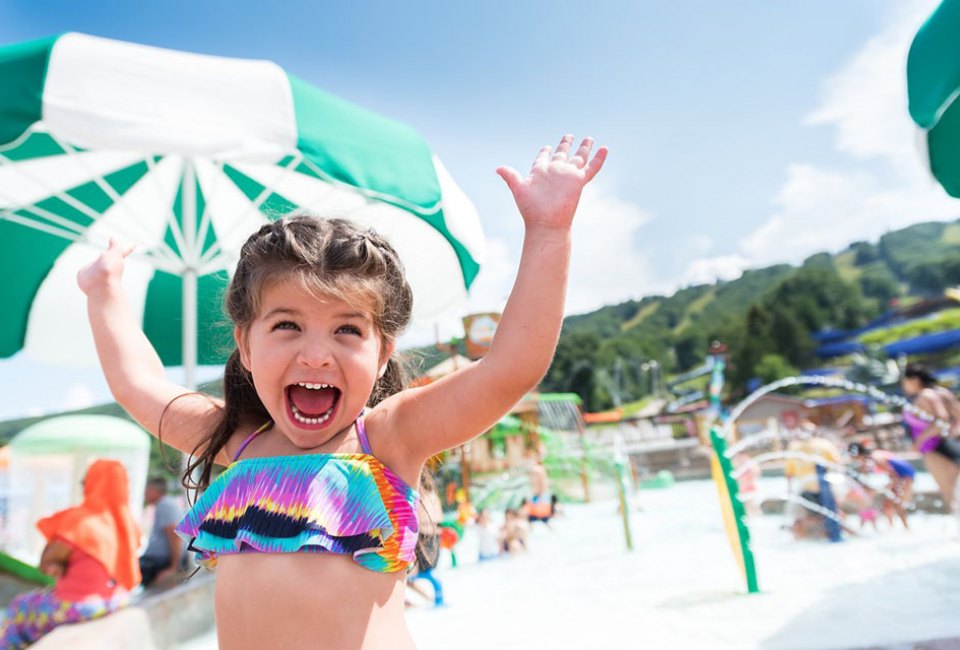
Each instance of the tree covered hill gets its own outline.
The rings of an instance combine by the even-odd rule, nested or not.
[[[730,380],[740,388],[751,378],[772,379],[815,364],[813,333],[824,329],[861,327],[889,309],[892,300],[941,293],[947,287],[960,284],[960,221],[952,223],[921,223],[885,235],[876,243],[857,241],[838,254],[819,253],[807,258],[801,266],[779,265],[747,271],[736,280],[683,288],[670,296],[649,296],[566,318],[557,354],[543,385],[545,390],[579,392],[590,411],[611,407],[616,392],[625,401],[638,398],[649,390],[649,361],[656,361],[666,373],[681,373],[702,364],[710,341],[718,339],[729,345],[731,356]]]

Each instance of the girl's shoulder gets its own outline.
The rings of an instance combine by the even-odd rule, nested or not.
[[[372,454],[397,475],[410,485],[415,486],[419,484],[423,463],[411,454],[407,445],[398,433],[398,427],[395,421],[395,410],[388,407],[384,408],[379,405],[367,411],[363,416],[364,427]]]
[[[250,445],[254,443],[255,439],[265,431],[269,429],[272,423],[268,421],[245,420],[230,433],[217,458],[217,464],[228,465],[240,456],[246,455],[243,451]]]

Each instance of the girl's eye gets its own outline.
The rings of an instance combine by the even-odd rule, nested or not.
[[[280,321],[274,325],[271,329],[274,330],[284,329],[287,330],[295,330],[299,329],[297,325],[291,321]]]
[[[359,336],[363,334],[360,329],[356,326],[352,325],[342,325],[337,329],[337,333],[343,333],[357,335]]]

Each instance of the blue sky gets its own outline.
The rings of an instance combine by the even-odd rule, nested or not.
[[[0,4],[0,45],[72,30],[200,53],[273,60],[292,73],[353,102],[408,123],[423,134],[477,206],[490,241],[490,262],[478,281],[472,306],[482,309],[502,307],[519,252],[523,227],[494,170],[500,163],[526,168],[536,149],[568,131],[592,135],[612,149],[607,169],[585,200],[578,219],[568,312],[581,312],[604,304],[735,274],[747,266],[798,260],[815,251],[837,248],[919,220],[957,218],[960,210],[926,179],[904,108],[903,62],[910,36],[937,3],[933,0],[765,1],[596,2],[548,1],[461,3],[433,1],[336,3],[288,1],[267,6],[260,2],[7,2]],[[0,363],[0,419],[102,398],[104,387],[88,374],[49,370],[18,360]],[[40,382],[57,384],[54,391],[36,390]]]

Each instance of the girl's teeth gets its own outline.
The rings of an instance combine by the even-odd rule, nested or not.
[[[301,423],[309,425],[314,425],[322,423],[329,419],[332,414],[333,408],[331,408],[318,418],[307,418],[302,415],[294,404],[291,404],[291,409],[296,420]]]
[[[322,383],[310,383],[300,382],[296,385],[312,390],[326,389],[333,388],[333,386],[328,384]]]

